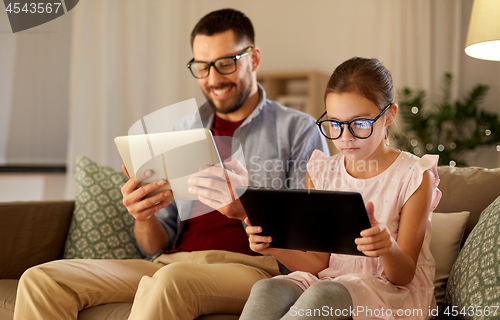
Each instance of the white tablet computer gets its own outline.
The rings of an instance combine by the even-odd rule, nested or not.
[[[194,175],[201,175],[199,171],[200,167],[209,165],[214,166],[223,166],[210,130],[204,128],[198,129],[139,135],[119,136],[114,140],[123,162],[130,176],[135,176],[142,181],[140,186],[164,178],[168,183],[163,187],[147,195],[151,196],[172,189],[173,195],[167,201],[184,200],[198,200],[197,196],[188,192],[188,178]],[[143,174],[148,170],[152,170],[152,176],[147,178]]]

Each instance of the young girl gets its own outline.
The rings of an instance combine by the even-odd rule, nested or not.
[[[325,96],[326,113],[317,122],[323,134],[332,141],[340,153],[330,157],[317,150],[312,155],[307,167],[306,188],[322,190],[354,191],[362,194],[373,227],[362,231],[355,241],[359,250],[367,256],[358,256],[289,250],[272,248],[272,238],[258,235],[262,231],[262,227],[249,225],[247,229],[251,249],[260,253],[273,255],[293,272],[287,275],[259,281],[253,287],[240,319],[248,320],[301,319],[400,319],[424,319],[429,317],[429,311],[434,305],[434,260],[429,249],[431,213],[438,203],[441,195],[437,187],[439,180],[437,173],[438,156],[426,155],[420,158],[409,153],[391,149],[387,143],[387,128],[395,119],[398,108],[393,102],[393,88],[390,72],[376,59],[352,58],[336,68],[327,85]]]

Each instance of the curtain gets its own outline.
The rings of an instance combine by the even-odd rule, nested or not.
[[[75,187],[74,180],[75,156],[84,155],[99,163],[121,171],[121,161],[114,142],[114,137],[127,135],[130,125],[150,113],[171,104],[191,98],[195,95],[196,83],[184,66],[189,59],[190,51],[186,16],[191,7],[180,1],[152,1],[144,2],[116,0],[107,1],[89,0],[80,2],[74,11],[71,63],[70,88],[70,107],[67,164],[66,198],[74,198]]]

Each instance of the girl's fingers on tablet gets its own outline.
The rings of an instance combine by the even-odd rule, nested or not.
[[[251,234],[253,235],[250,235],[249,239],[251,243],[268,243],[268,244],[272,242],[272,238],[267,236],[263,236],[255,235]]]
[[[256,252],[261,252],[268,248],[270,245],[269,243],[263,242],[256,243],[250,242],[250,246],[251,250],[255,251]]]
[[[264,250],[268,248],[269,246],[269,244],[252,244],[250,247],[252,251],[259,252]]]
[[[363,252],[366,256],[379,256],[385,254],[390,251],[393,239],[385,228],[381,230],[383,231],[371,236],[367,236],[360,238],[355,239],[355,242],[359,251]]]
[[[355,239],[355,243],[359,245],[367,245],[372,244],[385,240],[385,236],[384,235],[379,233],[372,236],[365,236],[361,238],[357,238]]]
[[[379,224],[375,225],[368,229],[361,231],[360,235],[363,237],[373,236],[381,233],[385,230],[385,226],[383,224],[377,223]]]
[[[383,255],[384,255],[390,251],[390,248],[386,247],[380,247],[382,248],[366,249],[357,249],[362,252],[367,256],[374,257],[379,257]]]
[[[374,236],[366,236],[365,234],[365,236],[358,238],[355,239],[355,243],[359,245],[363,245],[371,243],[375,242],[374,241]]]
[[[374,206],[373,202],[368,202],[366,205],[366,209],[368,217],[372,226],[375,226],[377,223],[377,219],[376,221],[374,210]]]
[[[246,228],[246,232],[249,234],[256,234],[262,232],[262,228],[259,226],[252,226],[250,225]]]

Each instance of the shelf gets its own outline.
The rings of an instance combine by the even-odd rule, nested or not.
[[[265,89],[269,100],[275,100],[279,102],[283,101],[282,105],[292,105],[318,119],[324,111],[324,92],[329,79],[329,75],[319,72],[310,70],[304,71],[275,72],[257,73],[257,79]],[[305,103],[305,107],[300,105]]]
[[[271,72],[263,72],[257,74],[257,79],[262,85],[266,91],[268,99],[277,101],[284,105],[308,113],[317,120],[325,111],[324,100],[324,94],[330,75],[312,70],[305,70],[303,71]],[[337,152],[330,139],[327,142],[331,155]]]

